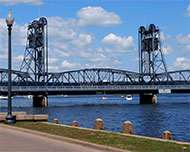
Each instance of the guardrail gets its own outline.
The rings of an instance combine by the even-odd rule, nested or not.
[[[176,90],[174,89],[181,90],[190,90],[190,85],[113,85],[89,86],[84,86],[80,85],[82,86],[12,86],[12,91],[15,92],[28,92],[26,91],[35,92],[46,92],[63,91],[98,91],[103,90],[108,91],[121,90],[154,90],[165,89]],[[6,86],[0,86],[0,92],[6,92],[8,91],[8,87]]]

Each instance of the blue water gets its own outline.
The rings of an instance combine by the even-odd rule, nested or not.
[[[163,131],[168,130],[172,132],[172,136],[179,140],[186,141],[190,142],[190,94],[183,94],[161,95],[157,95],[158,104],[154,105],[139,105],[139,95],[133,95],[133,101],[127,101],[119,95],[107,95],[107,100],[102,100],[102,95],[71,95],[67,97],[59,96],[48,96],[48,107],[42,108],[36,108],[32,106],[32,99],[27,99],[23,97],[13,97],[13,111],[25,111],[29,114],[49,114],[49,122],[52,122],[54,118],[58,118],[60,123],[70,125],[74,120],[78,121],[80,127],[93,128],[95,119],[100,118],[104,121],[104,129],[109,131],[120,132],[122,131],[122,126],[124,121],[131,121],[133,124],[135,134],[140,135],[154,137],[161,137]],[[7,111],[7,100],[0,100],[0,112],[4,112]]]

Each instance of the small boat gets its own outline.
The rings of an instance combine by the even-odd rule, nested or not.
[[[132,96],[131,95],[127,95],[126,98],[127,101],[131,101],[132,100]]]
[[[67,97],[68,97],[68,95],[62,95],[60,96]]]
[[[8,100],[8,96],[0,96],[0,100]]]
[[[105,96],[103,96],[102,99],[105,100],[108,98]]]
[[[122,98],[124,98],[123,94],[121,97]]]
[[[31,95],[28,95],[24,96],[25,98],[32,99],[33,96]]]

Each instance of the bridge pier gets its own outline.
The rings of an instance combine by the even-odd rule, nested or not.
[[[152,93],[141,93],[140,96],[140,104],[156,104],[157,102],[157,98],[156,94]]]
[[[43,96],[35,95],[33,97],[33,106],[36,107],[44,107],[48,106],[48,98],[49,97],[45,96],[41,95]]]

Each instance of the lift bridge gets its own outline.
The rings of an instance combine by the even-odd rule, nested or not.
[[[139,65],[139,72],[135,72],[117,69],[105,68],[99,68],[85,69],[61,72],[48,72],[48,23],[46,17],[42,17],[38,20],[35,20],[28,25],[26,49],[25,48],[24,58],[20,70],[12,70],[12,95],[34,95],[33,100],[35,105],[40,105],[42,98],[49,95],[62,94],[91,94],[126,93],[136,93],[140,94],[140,103],[152,103],[157,93],[190,93],[190,70],[168,71],[161,47],[160,34],[160,30],[154,24],[150,24],[149,27],[140,26],[138,33],[138,43]],[[7,95],[8,89],[8,69],[0,69],[0,95]]]

